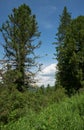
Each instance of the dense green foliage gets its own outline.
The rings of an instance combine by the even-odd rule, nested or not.
[[[12,71],[13,78],[12,82],[14,82],[18,85],[18,89],[20,90],[22,89],[21,86],[23,86],[25,83],[26,81],[26,84],[32,82],[33,72],[31,72],[31,68],[37,66],[36,61],[36,57],[34,52],[39,46],[40,48],[40,42],[38,43],[34,42],[34,40],[39,38],[40,34],[40,32],[38,32],[38,26],[37,24],[35,15],[32,15],[31,10],[27,5],[24,4],[18,7],[19,8],[14,8],[12,14],[8,16],[8,20],[3,24],[1,30],[3,37],[5,41],[5,45],[3,42],[4,52],[5,50],[5,55],[7,62],[9,66],[8,68],[8,72],[11,76],[11,72],[9,70],[10,68],[14,69],[14,73],[13,70]]]
[[[30,130],[28,129],[33,130],[84,130],[84,92],[82,93],[78,95],[78,94],[73,97],[69,99],[68,98],[65,100],[59,103],[55,103],[51,105],[50,105],[45,109],[41,111],[42,112],[38,114],[38,115],[32,111],[28,111],[30,112],[24,117],[19,119],[18,121],[9,123],[10,124],[1,127],[1,130]]]
[[[56,81],[57,87],[60,84],[62,86],[66,89],[69,95],[77,91],[81,88],[84,87],[84,23],[84,16],[80,16],[75,19],[71,20],[70,21],[70,16],[67,12],[66,8],[65,7],[62,15],[61,18],[61,24],[59,25],[58,32],[57,37],[58,35],[58,40],[56,49],[57,49],[58,70],[57,74],[56,75]]]
[[[75,19],[73,20],[72,21],[70,25],[67,30],[66,36],[64,44],[64,49],[62,51],[62,57],[63,59],[61,69],[63,70],[62,72],[63,76],[61,82],[63,87],[65,87],[68,91],[68,93],[79,90],[82,87],[84,87],[84,23],[83,25],[84,21],[84,16],[80,16]]]
[[[62,16],[61,14],[60,17],[60,23],[58,28],[58,32],[56,34],[56,39],[57,41],[55,43],[56,47],[56,51],[55,55],[58,62],[57,66],[58,72],[56,72],[56,88],[58,85],[62,85],[61,81],[64,75],[62,73],[63,69],[62,71],[63,61],[63,57],[62,50],[64,50],[64,42],[66,35],[67,28],[70,24],[71,20],[71,15],[68,11],[66,5],[63,10]]]
[[[33,88],[23,92],[24,93],[19,92],[16,88],[17,87],[13,85],[15,84],[11,84],[7,86],[0,86],[0,109],[1,107],[0,112],[0,123],[5,124],[6,124],[12,121],[16,121],[21,117],[27,115],[25,114],[31,111],[29,110],[31,110],[38,114],[38,112],[39,112],[46,107],[50,105],[48,104],[53,104],[55,102],[59,102],[65,98],[66,97],[65,92],[65,90],[61,88],[60,88],[55,91],[54,88],[55,87],[47,88]]]

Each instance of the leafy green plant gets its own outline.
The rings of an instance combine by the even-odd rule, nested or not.
[[[82,94],[76,95],[70,98],[66,98],[64,101],[50,105],[48,107],[41,111],[41,113],[38,113],[38,115],[33,111],[30,110],[27,115],[27,112],[25,117],[24,115],[24,117],[19,119],[19,120],[15,122],[11,122],[7,125],[2,126],[1,129],[2,130],[25,130],[23,129],[28,130],[84,130],[84,93],[80,93]]]

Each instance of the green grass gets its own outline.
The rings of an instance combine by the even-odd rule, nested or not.
[[[79,94],[81,95],[76,95],[70,98],[66,98],[65,101],[63,101],[59,103],[54,103],[53,105],[49,105],[49,107],[48,107],[43,110],[38,114],[36,114],[36,113],[32,111],[28,112],[28,116],[26,113],[26,116],[22,118],[21,117],[18,121],[14,122],[11,122],[7,125],[2,126],[1,129],[2,130],[84,130],[84,93]]]

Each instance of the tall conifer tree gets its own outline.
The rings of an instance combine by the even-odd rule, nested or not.
[[[57,42],[55,43],[56,45],[56,54],[55,55],[58,62],[57,67],[58,71],[56,73],[56,84],[58,87],[58,84],[61,85],[63,84],[61,83],[63,79],[62,80],[63,76],[63,68],[62,70],[63,62],[64,62],[63,59],[64,43],[64,39],[65,41],[67,27],[70,25],[71,19],[71,15],[68,11],[66,5],[63,10],[62,15],[60,15],[60,23],[58,29],[58,33],[57,31],[56,38]]]
[[[73,20],[72,21],[69,27],[68,27],[64,44],[65,51],[63,53],[63,63],[64,65],[62,66],[63,72],[62,82],[63,88],[64,86],[67,90],[69,94],[75,92],[79,90],[79,89],[84,87],[84,23],[83,25],[84,21],[84,16],[80,16],[75,19]]]
[[[81,88],[84,87],[84,23],[84,16],[79,16],[78,18],[71,20],[71,16],[70,15],[67,11],[66,7],[65,7],[62,14],[60,21],[60,24],[58,29],[57,38],[56,48],[57,54],[56,54],[58,62],[57,66],[58,68],[58,70],[56,74],[56,86],[60,85],[66,89],[68,93],[69,94],[73,93],[77,91]]]
[[[5,44],[3,44],[3,45],[5,52],[6,59],[7,59],[11,66],[17,76],[14,76],[14,79],[16,83],[17,83],[20,90],[21,90],[21,86],[24,85],[25,81],[26,71],[28,75],[29,75],[27,80],[30,84],[31,80],[30,80],[31,78],[33,73],[31,72],[31,68],[37,66],[35,60],[37,56],[35,56],[34,50],[40,47],[40,42],[37,41],[36,42],[34,40],[38,39],[40,35],[40,32],[38,32],[38,26],[37,24],[35,15],[32,15],[31,10],[26,4],[23,4],[17,8],[14,8],[12,14],[7,17],[9,18],[2,26],[1,31],[3,35],[4,41],[5,39]],[[39,43],[35,43],[37,42]]]

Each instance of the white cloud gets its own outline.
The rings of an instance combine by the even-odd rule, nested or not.
[[[37,85],[41,86],[42,85],[48,86],[46,85],[51,84],[49,85],[53,86],[55,82],[55,76],[56,68],[56,64],[54,63],[52,64],[51,64],[43,69],[42,71],[38,73],[37,78],[38,80]]]

